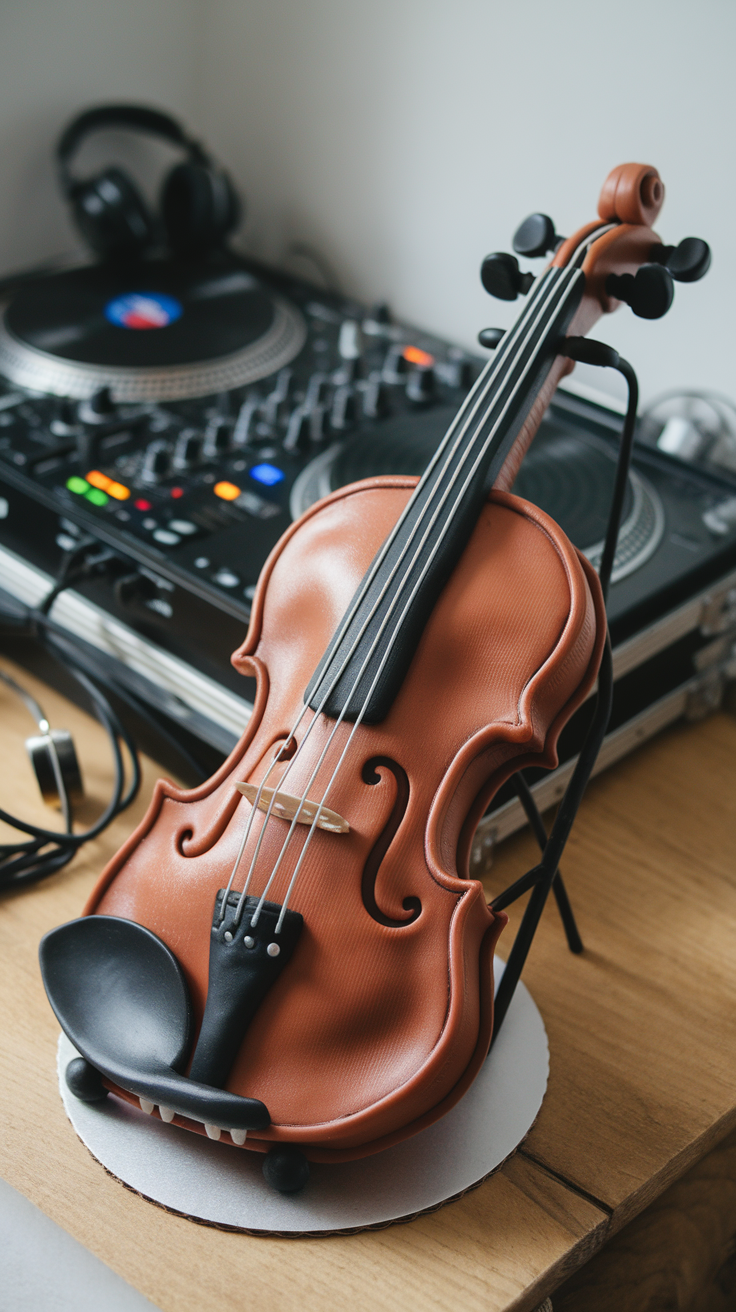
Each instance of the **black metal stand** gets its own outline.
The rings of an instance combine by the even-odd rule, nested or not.
[[[490,904],[494,911],[502,910],[531,889],[531,895],[514,942],[496,995],[493,1040],[497,1037],[523,969],[550,890],[554,892],[571,951],[580,953],[583,946],[559,869],[559,863],[606,732],[611,710],[613,690],[613,671],[610,638],[607,634],[598,680],[598,690],[593,718],[549,836],[526,780],[519,772],[513,782],[542,852],[541,862],[518,879]],[[612,573],[632,451],[638,401],[638,384],[633,368],[611,348],[585,338],[567,338],[561,352],[571,358],[619,370],[627,380],[629,393],[606,536],[599,569],[599,574],[603,595],[606,600]]]

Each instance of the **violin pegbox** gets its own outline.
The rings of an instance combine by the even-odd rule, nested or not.
[[[627,303],[638,318],[655,319],[662,317],[671,307],[674,297],[674,280],[685,282],[695,281],[704,276],[710,265],[710,247],[700,238],[686,238],[677,246],[665,246],[652,228],[664,201],[665,189],[657,170],[648,165],[626,164],[614,169],[605,181],[598,202],[599,222],[582,229],[558,248],[552,263],[564,268],[587,234],[592,238],[582,269],[585,275],[587,297],[598,301],[599,311],[610,312]],[[601,222],[610,225],[596,238],[595,231]]]
[[[607,176],[598,201],[598,219],[566,239],[559,235],[550,216],[537,211],[526,218],[515,232],[512,243],[515,253],[534,260],[553,253],[552,266],[566,267],[575,257],[586,237],[591,239],[588,254],[582,266],[589,295],[598,301],[597,313],[587,316],[591,324],[601,311],[609,313],[625,302],[639,318],[658,319],[673,305],[674,281],[693,282],[703,277],[710,267],[711,253],[708,244],[700,238],[687,237],[676,246],[664,245],[652,229],[664,201],[665,189],[657,170],[651,166],[632,163],[618,166]],[[535,280],[532,274],[522,271],[515,255],[497,251],[485,257],[481,267],[481,280],[488,293],[502,300],[513,300],[529,291]],[[485,330],[478,340],[487,349],[495,349],[501,334],[494,341],[495,330]]]

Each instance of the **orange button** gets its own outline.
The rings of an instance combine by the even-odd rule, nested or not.
[[[402,352],[403,357],[407,362],[418,366],[431,367],[435,362],[434,357],[429,353],[416,347],[408,346]]]
[[[131,494],[129,489],[120,483],[110,481],[105,489],[109,496],[119,501],[123,501],[129,498]]]
[[[241,495],[241,488],[227,481],[221,481],[214,485],[213,492],[220,498],[227,501],[233,501]]]
[[[109,477],[100,471],[96,470],[92,470],[86,476],[87,482],[94,487],[107,492],[112,481]]]

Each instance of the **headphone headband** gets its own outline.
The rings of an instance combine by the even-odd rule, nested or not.
[[[80,181],[71,176],[70,160],[85,138],[96,131],[116,127],[122,127],[158,136],[185,150],[193,163],[208,168],[212,168],[212,161],[202,146],[188,135],[177,121],[166,113],[138,105],[114,104],[91,109],[77,116],[64,131],[57,144],[56,150],[62,188],[65,195],[71,198]]]

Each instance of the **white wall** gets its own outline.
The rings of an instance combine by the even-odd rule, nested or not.
[[[0,0],[0,270],[17,269],[74,246],[77,241],[58,190],[52,159],[53,146],[62,128],[83,107],[113,99],[152,102],[191,118],[196,94],[196,65],[198,57],[198,0]],[[112,143],[121,161],[129,162],[143,152],[128,138]],[[95,142],[79,160],[84,170],[93,159],[98,148]]]
[[[153,101],[182,114],[228,165],[248,196],[249,214],[242,240],[246,248],[277,262],[292,239],[308,240],[325,252],[347,289],[368,301],[388,297],[399,314],[470,345],[479,327],[509,322],[514,309],[489,300],[477,281],[480,260],[488,250],[508,248],[516,223],[534,208],[548,211],[565,234],[594,216],[599,186],[612,165],[632,158],[657,164],[669,191],[659,231],[667,242],[698,234],[712,242],[715,267],[700,285],[678,288],[674,307],[664,321],[644,324],[624,309],[598,331],[629,356],[638,368],[645,396],[677,382],[735,393],[731,307],[736,294],[732,233],[736,214],[735,6],[732,0],[618,0],[616,6],[596,0],[377,0],[38,0],[3,0],[0,33],[0,265],[9,268],[52,254],[71,237],[48,163],[49,147],[68,114],[97,99],[120,97]]]

